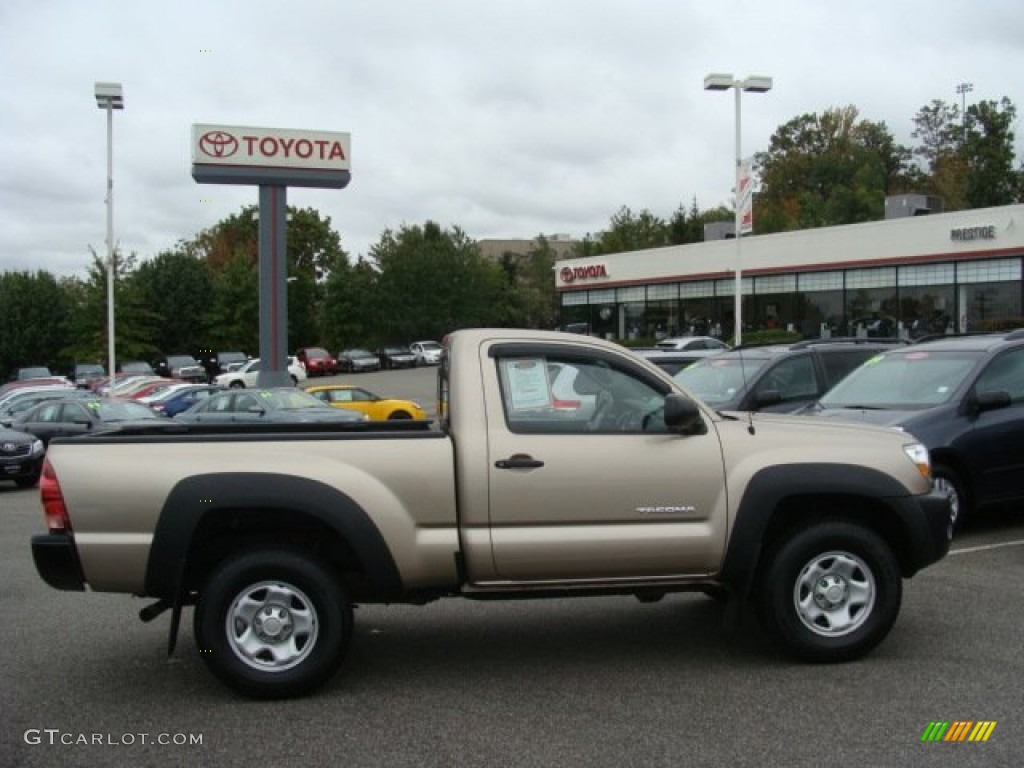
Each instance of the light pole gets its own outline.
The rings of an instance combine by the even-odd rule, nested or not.
[[[95,82],[95,92],[98,107],[105,110],[107,115],[107,188],[106,201],[107,286],[108,354],[108,373],[112,382],[116,373],[115,347],[114,256],[113,227],[113,188],[112,165],[112,110],[124,108],[121,83]]]
[[[740,190],[742,160],[741,147],[741,92],[765,93],[773,87],[772,77],[758,76],[749,76],[743,80],[736,80],[731,74],[711,73],[704,78],[704,90],[721,91],[731,89],[735,90],[735,190],[736,196],[734,234],[736,244],[734,321],[735,327],[734,342],[737,347],[742,343],[742,259],[741,253],[742,225],[742,208],[740,202],[741,188]]]
[[[967,139],[966,105],[966,94],[973,90],[973,84],[964,82],[958,84],[956,87],[957,94],[961,95],[962,103],[962,124],[963,142],[966,147]]]

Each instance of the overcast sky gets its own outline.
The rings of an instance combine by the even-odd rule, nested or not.
[[[364,255],[384,230],[433,220],[479,239],[598,232],[622,205],[667,218],[682,203],[704,209],[731,202],[735,125],[733,94],[703,91],[703,77],[710,72],[773,76],[774,90],[743,97],[743,155],[763,150],[777,127],[798,115],[853,104],[865,120],[884,121],[899,142],[911,145],[912,117],[935,98],[958,104],[957,83],[973,83],[968,102],[1006,97],[1024,111],[1024,4],[1020,0],[807,2],[689,2],[682,0],[189,0],[2,0],[0,18],[0,271],[45,269],[56,274],[83,274],[90,261],[89,246],[105,254],[106,119],[92,95],[95,81],[122,82],[126,109],[114,113],[114,231],[119,248],[147,259],[257,201],[256,187],[197,185],[190,176],[190,126],[199,123],[349,132],[353,180],[345,190],[289,189],[288,204],[315,208],[330,219],[350,256]],[[1017,120],[1017,163],[1024,154]]]

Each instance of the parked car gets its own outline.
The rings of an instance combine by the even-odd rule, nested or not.
[[[897,344],[865,339],[815,339],[791,344],[774,344],[758,346],[742,346],[696,362],[677,372],[674,377],[677,382],[719,411],[761,411],[787,413],[800,411],[816,401],[839,381],[862,363]]]
[[[48,378],[19,380],[11,381],[0,386],[0,401],[12,393],[27,388],[54,387],[52,386],[63,387],[70,390],[74,386],[64,377],[57,376]]]
[[[428,419],[427,414],[419,403],[409,400],[383,398],[361,387],[341,384],[337,385],[319,385],[306,388],[307,392],[328,405],[360,412],[364,414],[371,420],[378,421],[404,419]]]
[[[176,383],[181,380],[172,379],[161,376],[139,376],[127,378],[104,390],[103,394],[107,397],[127,399],[133,399],[137,396],[148,394],[156,387],[164,386]]]
[[[195,383],[207,383],[207,370],[190,354],[174,354],[158,358],[153,367],[158,374],[167,377]]]
[[[3,387],[0,391],[0,409],[11,401],[23,397],[29,393],[54,391],[64,393],[72,392],[75,388],[66,379],[57,378],[34,381],[19,382],[20,386]]]
[[[704,358],[714,356],[730,349],[728,345],[714,337],[706,336],[697,336],[666,339],[660,342],[654,347],[634,347],[632,351],[649,360],[657,365],[668,373],[673,375],[689,365]]]
[[[128,375],[149,375],[151,376],[155,374],[155,370],[147,361],[123,361],[117,365],[117,369],[118,373],[122,373]]]
[[[197,351],[196,358],[205,369],[208,383],[213,383],[216,376],[240,368],[251,358],[241,351],[222,351],[216,352],[211,349],[202,349]]]
[[[410,368],[416,366],[416,356],[412,353],[408,347],[392,346],[379,348],[376,353],[380,362],[381,368],[387,370],[401,368]]]
[[[976,510],[985,507],[1024,501],[1024,393],[1024,329],[1007,333],[952,336],[893,349],[866,362],[819,400],[807,413],[822,418],[867,422],[897,427],[919,439],[930,452],[936,486],[948,494],[953,503],[954,523],[959,523]]]
[[[297,350],[295,357],[305,367],[308,377],[334,375],[338,372],[338,364],[336,358],[324,349],[320,347],[302,347]]]
[[[220,386],[208,384],[184,384],[171,387],[154,397],[144,399],[147,405],[166,416],[172,417],[190,408],[197,403],[223,390]]]
[[[45,447],[42,441],[32,434],[4,427],[0,429],[0,480],[14,481],[20,488],[28,488],[38,483],[45,454]]]
[[[350,348],[341,351],[337,358],[339,370],[343,372],[356,372],[375,371],[380,369],[381,365],[380,359],[373,353],[366,349],[360,348]]]
[[[136,424],[140,422],[150,422],[166,418],[147,406],[131,401],[92,398],[88,399],[67,399],[43,402],[26,412],[11,425],[13,429],[35,435],[47,446],[53,438],[80,435],[108,425]]]
[[[16,381],[23,381],[33,379],[48,378],[52,378],[53,374],[48,367],[40,366],[23,367],[16,368],[11,378]]]
[[[442,350],[441,345],[435,341],[416,341],[411,344],[409,348],[416,358],[416,365],[436,365],[440,363]]]
[[[655,349],[663,351],[679,351],[698,352],[704,354],[712,354],[730,349],[729,345],[714,336],[685,336],[664,339],[656,342]]]
[[[233,388],[256,387],[261,364],[259,358],[254,358],[237,370],[216,376],[214,383],[219,386]],[[293,358],[289,358],[287,370],[293,383],[297,385],[308,378],[304,367]]]
[[[272,388],[260,388],[242,391],[232,390],[216,393],[173,418],[178,421],[190,423],[226,423],[309,422],[361,422],[367,420],[365,415],[354,411],[332,408],[316,398],[299,389],[284,387]]]
[[[24,413],[42,401],[70,398],[90,398],[95,396],[89,391],[60,386],[50,386],[38,388],[27,388],[13,392],[0,403],[0,423],[8,427]]]
[[[77,363],[73,367],[68,379],[77,387],[84,389],[91,389],[94,384],[107,376],[106,371],[102,364],[96,363]]]

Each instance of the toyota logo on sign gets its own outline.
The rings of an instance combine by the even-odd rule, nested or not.
[[[563,267],[560,272],[560,275],[563,282],[568,283],[573,282],[574,278],[574,273],[571,267]]]
[[[230,157],[237,152],[239,145],[238,141],[232,134],[222,131],[211,131],[201,136],[199,140],[199,147],[206,155],[216,158],[225,158]]]

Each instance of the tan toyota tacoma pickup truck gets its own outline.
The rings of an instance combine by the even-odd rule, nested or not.
[[[340,666],[353,633],[354,603],[425,603],[440,597],[492,598],[624,594],[652,601],[672,592],[701,591],[755,607],[763,625],[788,653],[806,660],[828,662],[859,658],[885,638],[901,608],[902,580],[946,555],[951,535],[948,499],[932,489],[928,453],[911,435],[890,429],[777,416],[717,413],[681,390],[658,368],[609,341],[553,332],[477,329],[450,334],[438,375],[438,423],[217,427],[179,425],[53,441],[40,484],[48,533],[32,537],[33,556],[41,577],[55,588],[128,593],[155,600],[139,613],[145,621],[171,609],[169,650],[173,650],[182,607],[194,606],[194,635],[203,660],[224,683],[251,697],[302,695],[324,682]]]

